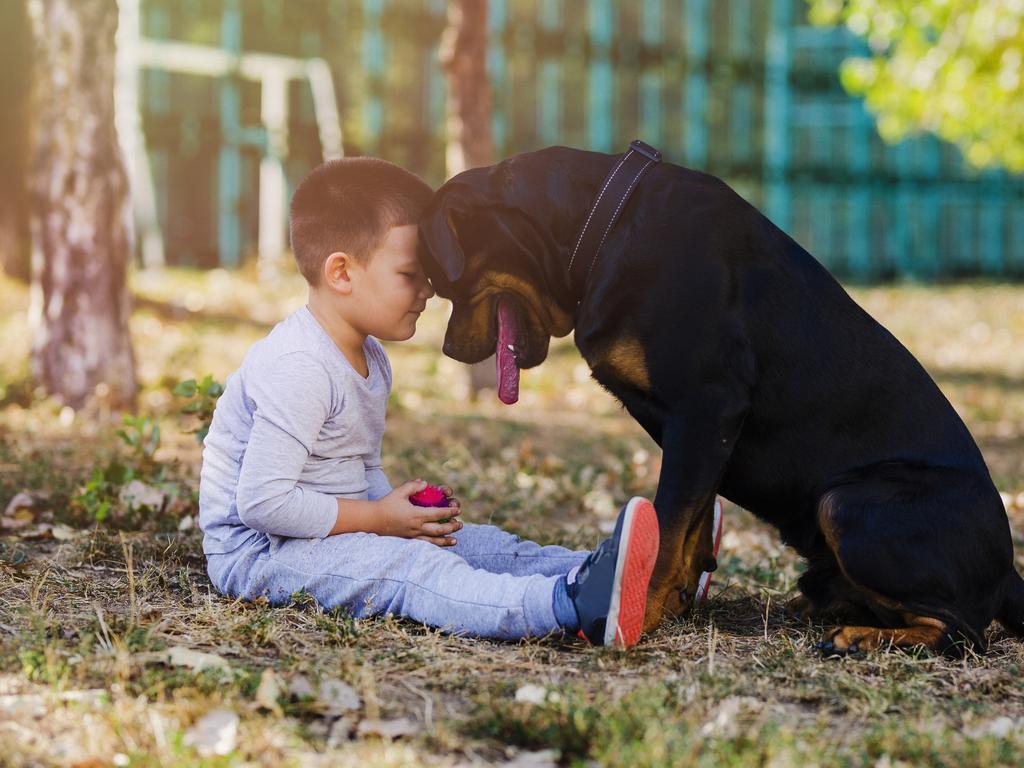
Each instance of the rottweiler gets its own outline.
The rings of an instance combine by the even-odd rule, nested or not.
[[[420,259],[437,292],[454,304],[442,350],[456,360],[471,364],[494,354],[499,336],[516,369],[528,369],[545,360],[550,339],[571,333],[595,380],[614,395],[660,446],[664,457],[654,502],[661,527],[661,548],[649,591],[645,630],[691,609],[701,572],[715,570],[709,532],[716,493],[778,528],[782,539],[807,561],[790,608],[805,616],[837,619],[818,646],[828,654],[920,645],[950,655],[986,651],[984,632],[994,618],[1017,636],[1024,636],[1024,582],[1016,571],[1008,517],[979,449],[967,428],[927,372],[902,344],[853,300],[822,265],[720,179],[667,162],[653,162],[618,206],[581,280],[573,280],[569,268],[611,178],[627,157],[553,146],[459,174],[440,187],[420,224]],[[515,400],[516,372],[501,374],[502,400]]]

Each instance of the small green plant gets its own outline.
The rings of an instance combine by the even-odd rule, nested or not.
[[[105,467],[94,469],[91,478],[71,499],[71,508],[82,512],[90,519],[100,522],[106,520],[119,502],[120,489],[134,478],[135,474],[134,470],[117,462],[112,462]]]
[[[159,447],[161,438],[160,424],[158,420],[150,416],[139,415],[137,416],[127,415],[122,418],[125,429],[118,429],[117,434],[133,453],[134,463],[146,469],[155,468],[155,454]]]
[[[189,431],[195,433],[197,442],[201,444],[205,438],[209,430],[217,400],[224,391],[224,385],[208,373],[200,382],[190,379],[179,382],[173,389],[173,395],[189,400],[180,410],[182,414],[194,415],[198,422],[197,426]]]
[[[60,686],[69,676],[69,670],[66,662],[61,656],[56,648],[52,646],[48,646],[41,648],[23,649],[19,651],[18,656],[22,666],[23,673],[28,679],[47,683],[54,686]]]

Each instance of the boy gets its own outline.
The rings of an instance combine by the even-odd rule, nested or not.
[[[219,400],[205,444],[200,485],[200,519],[211,582],[224,594],[252,599],[263,594],[276,605],[303,588],[328,609],[342,604],[356,618],[392,612],[450,632],[509,639],[560,632],[578,633],[595,644],[633,645],[641,632],[648,584],[657,554],[658,527],[652,504],[637,497],[622,509],[614,535],[591,554],[528,542],[490,525],[463,525],[457,499],[444,508],[415,507],[408,498],[427,485],[417,479],[393,489],[381,469],[380,448],[392,371],[379,339],[395,341],[409,339],[432,291],[416,257],[417,220],[433,193],[423,181],[393,164],[367,157],[332,161],[312,171],[293,195],[290,220],[291,245],[299,268],[309,285],[309,303],[284,320],[251,348]]]

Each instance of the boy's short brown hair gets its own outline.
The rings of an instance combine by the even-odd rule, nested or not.
[[[299,269],[310,285],[319,285],[324,261],[333,252],[342,251],[363,262],[379,247],[391,227],[416,223],[433,194],[431,188],[416,175],[392,163],[377,158],[357,157],[328,161],[309,173],[293,194],[290,210],[290,235],[291,247]]]

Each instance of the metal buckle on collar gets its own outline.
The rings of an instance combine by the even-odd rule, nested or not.
[[[629,146],[633,150],[642,154],[646,157],[655,162],[660,162],[662,159],[662,153],[639,139],[632,141]]]

